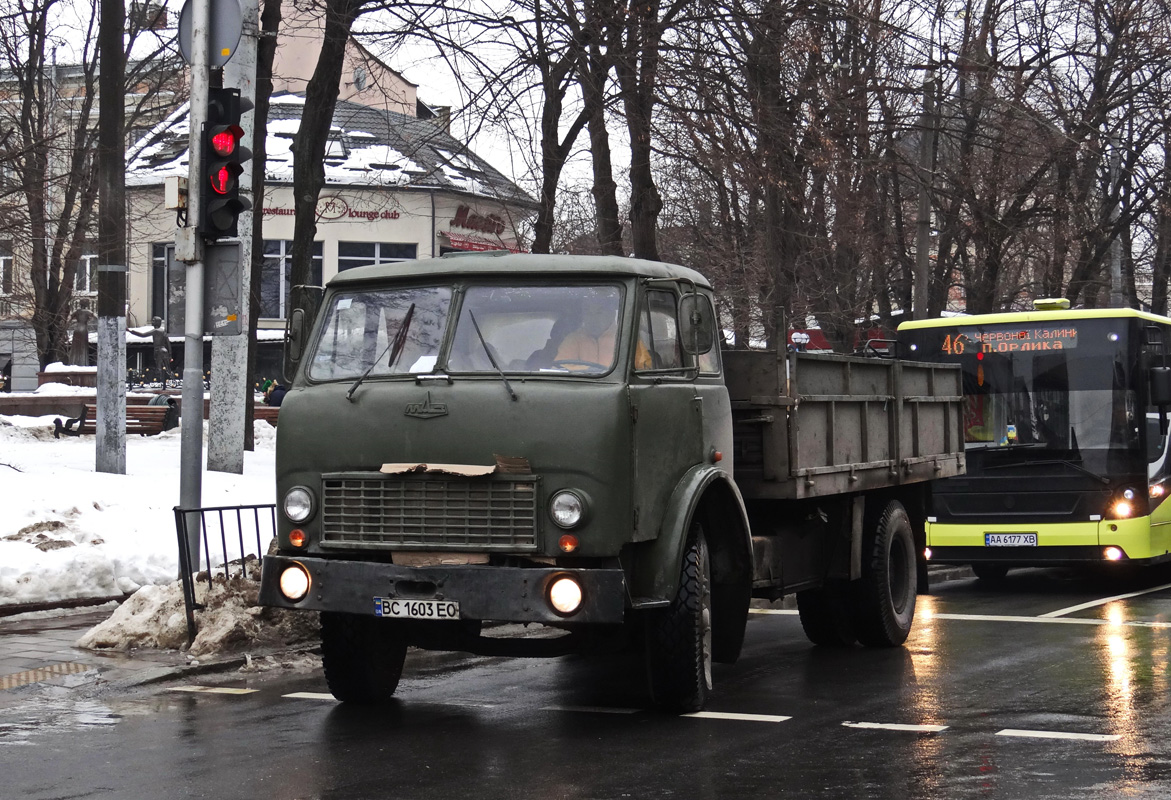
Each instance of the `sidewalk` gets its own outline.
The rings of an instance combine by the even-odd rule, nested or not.
[[[136,675],[147,680],[158,679],[188,664],[185,654],[173,651],[139,650],[131,653],[97,652],[73,647],[74,643],[90,628],[108,618],[112,611],[111,607],[99,610],[65,614],[56,617],[6,620],[0,617],[0,691],[49,680],[62,676],[97,670],[105,677],[110,673],[126,676]]]
[[[137,685],[170,679],[187,674],[231,669],[244,663],[245,657],[237,653],[194,661],[183,652],[146,649],[124,652],[86,650],[72,646],[87,630],[108,618],[113,611],[110,606],[98,610],[68,613],[53,617],[0,619],[0,692],[31,684],[57,680],[65,676],[97,671],[103,680],[128,685]],[[970,567],[934,565],[929,570],[931,584],[974,577]]]

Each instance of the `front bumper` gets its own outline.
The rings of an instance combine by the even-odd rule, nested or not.
[[[1149,516],[1134,519],[1032,524],[982,524],[926,523],[926,541],[932,553],[931,563],[958,564],[993,562],[1029,566],[1096,563],[1105,562],[1104,550],[1112,545],[1122,549],[1129,563],[1156,563],[1171,559],[1171,552],[1153,537]],[[985,533],[1036,533],[1038,544],[1034,547],[990,547],[985,545]]]
[[[624,621],[627,591],[622,569],[568,569],[555,567],[525,568],[475,565],[458,566],[411,567],[366,561],[268,555],[263,558],[259,604],[290,609],[339,612],[374,615],[374,597],[416,600],[446,600],[460,602],[460,619],[514,622],[616,624]],[[547,588],[557,577],[572,575],[581,585],[583,600],[579,611],[567,617],[554,612],[547,600]],[[294,563],[302,565],[311,574],[311,589],[304,599],[292,603],[279,591],[280,572]]]

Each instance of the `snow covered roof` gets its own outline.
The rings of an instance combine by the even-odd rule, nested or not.
[[[440,189],[461,194],[488,197],[535,208],[537,203],[517,185],[433,122],[341,100],[335,106],[332,129],[325,156],[326,185],[413,189]],[[186,103],[132,146],[127,156],[126,182],[128,186],[152,186],[161,184],[168,175],[188,176],[188,107]],[[284,94],[271,97],[266,142],[267,157],[266,174],[268,183],[293,184],[292,139],[298,128],[306,104],[302,95]]]

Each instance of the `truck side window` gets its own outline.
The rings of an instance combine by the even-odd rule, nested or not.
[[[639,352],[649,351],[651,358],[651,364],[635,363],[637,369],[676,369],[685,366],[678,338],[678,331],[675,294],[667,291],[653,290],[646,292],[643,308],[639,315]]]

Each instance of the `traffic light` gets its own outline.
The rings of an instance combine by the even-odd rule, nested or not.
[[[237,220],[240,213],[251,208],[251,202],[239,196],[239,177],[244,170],[243,163],[250,159],[252,154],[242,143],[244,131],[240,124],[241,114],[252,107],[249,101],[241,98],[238,89],[212,88],[208,89],[208,101],[202,141],[202,174],[200,231],[209,241],[237,236]]]

